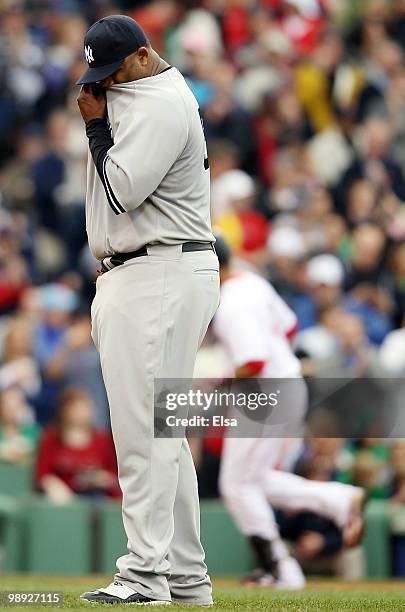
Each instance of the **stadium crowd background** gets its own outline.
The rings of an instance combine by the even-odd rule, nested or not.
[[[185,74],[202,110],[210,155],[213,221],[232,245],[239,267],[253,267],[269,278],[298,315],[300,326],[295,345],[307,376],[405,375],[405,0],[158,0],[149,2],[94,0],[0,0],[0,462],[33,465],[35,486],[59,504],[75,495],[119,496],[114,455],[108,428],[108,408],[97,354],[91,342],[89,313],[98,266],[86,247],[84,204],[87,144],[77,107],[75,81],[84,69],[82,40],[89,23],[106,14],[125,12],[137,19],[149,34],[154,47]],[[347,441],[333,438],[308,441],[296,468],[310,478],[338,478],[365,486],[371,496],[405,503],[405,442],[368,439]],[[305,528],[322,533],[323,541],[302,541],[302,551],[309,554],[339,547],[339,539],[330,527],[308,516],[289,528],[295,533]],[[220,449],[208,440],[198,456],[202,496],[217,495],[215,477]],[[221,376],[221,358],[211,337],[203,350],[199,368],[208,375]]]

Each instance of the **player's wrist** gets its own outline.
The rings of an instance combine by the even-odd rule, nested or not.
[[[94,117],[90,119],[88,119],[85,123],[86,129],[88,128],[86,127],[90,127],[93,125],[103,125],[108,126],[107,118],[105,117]]]

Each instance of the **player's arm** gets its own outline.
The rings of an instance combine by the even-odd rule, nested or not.
[[[107,119],[106,94],[101,88],[94,84],[87,84],[82,87],[77,100],[84,121],[86,125],[86,134],[89,140],[89,146],[95,165],[100,175],[103,161],[106,156],[108,151],[114,144],[111,135]]]
[[[225,304],[217,314],[215,325],[216,334],[225,347],[229,355],[234,366],[234,378],[251,378],[259,375],[263,369],[268,360],[268,352],[262,331],[256,317],[250,316],[246,310],[235,303],[231,303],[228,308]]]
[[[291,327],[288,328],[286,332],[286,336],[290,342],[292,344],[295,338],[295,337],[299,330],[299,324],[297,318],[295,322]]]
[[[114,143],[108,123],[106,118],[101,119],[97,118],[86,123],[86,134],[88,138],[90,152],[98,174],[104,188],[108,203],[115,214],[119,214],[127,212],[116,195],[117,190],[113,189],[106,175],[105,167],[109,150],[113,147]]]
[[[279,326],[280,326],[281,330],[288,340],[292,343],[299,329],[299,323],[296,315],[293,311],[279,295],[273,290],[272,310]]]
[[[91,97],[96,99],[92,92],[83,91],[78,98],[82,115],[86,122],[86,134],[89,140],[90,151],[99,176],[103,184],[108,202],[116,215],[135,209],[147,199],[157,188],[184,148],[187,137],[187,126],[185,115],[182,110],[160,100],[151,100],[147,108],[134,110],[130,103],[120,119],[113,140],[106,116],[102,110],[101,101],[97,104],[92,101],[91,111],[83,110],[83,106]]]
[[[77,100],[80,111],[86,126],[86,132],[89,142],[89,149],[100,179],[104,187],[107,199],[111,207],[115,214],[119,214],[126,211],[115,197],[107,180],[105,174],[105,164],[108,152],[114,145],[107,118],[106,93],[94,84],[83,85]]]
[[[250,378],[259,376],[265,366],[266,361],[262,359],[254,359],[236,368],[234,374],[235,378]],[[299,329],[299,325],[294,313],[289,308],[287,313],[286,313],[284,330],[287,338],[291,344],[293,343],[295,336]]]
[[[152,194],[156,191],[161,182],[184,149],[188,137],[187,120],[181,108],[174,108],[172,103],[167,103],[163,100],[153,99],[146,108],[138,109],[134,112],[130,106],[120,122],[114,137],[114,144],[108,152],[104,164],[104,175],[113,196],[126,212],[136,209],[140,205]]]
[[[250,378],[258,376],[264,368],[266,362],[262,360],[257,360],[255,361],[251,361],[237,367],[234,373],[234,377],[240,379]]]

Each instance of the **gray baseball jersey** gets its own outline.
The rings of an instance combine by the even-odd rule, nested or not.
[[[114,143],[103,163],[103,182],[99,176],[91,155],[88,159],[86,208],[86,225],[91,251],[100,260],[114,253],[133,251],[147,244],[161,244],[174,245],[189,241],[214,242],[210,219],[209,173],[206,145],[197,102],[179,71],[174,67],[155,76],[113,86],[107,93],[108,116]]]

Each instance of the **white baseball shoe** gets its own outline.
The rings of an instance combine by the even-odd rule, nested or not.
[[[119,581],[116,580],[106,587],[89,592],[85,592],[80,596],[80,600],[87,603],[104,604],[117,604],[140,605],[170,605],[171,601],[160,600],[152,599],[137,592]]]
[[[243,578],[241,582],[245,586],[257,587],[264,588],[274,588],[276,581],[275,577],[270,573],[268,573],[258,567],[249,574]]]
[[[279,590],[300,590],[304,588],[306,584],[305,576],[299,564],[296,559],[290,556],[283,559],[278,562],[278,576],[274,587]]]

